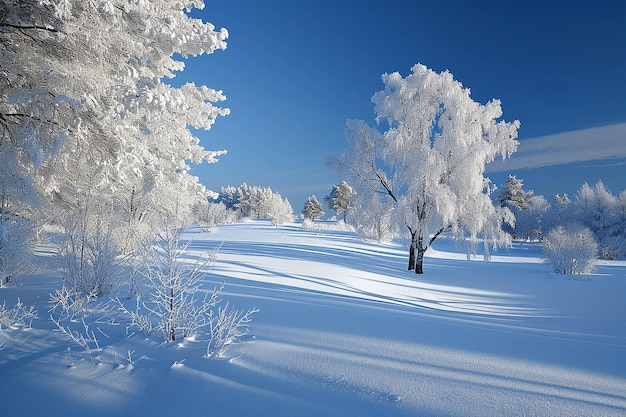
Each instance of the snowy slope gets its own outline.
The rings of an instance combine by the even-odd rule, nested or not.
[[[148,338],[138,333],[128,338],[124,318],[113,310],[105,319],[93,314],[87,320],[97,334],[101,349],[88,353],[54,330],[47,313],[47,294],[58,286],[59,276],[44,274],[23,279],[20,286],[0,288],[0,297],[10,306],[19,296],[25,304],[36,304],[40,314],[30,329],[0,330],[0,390],[3,394],[1,415],[103,416],[107,415],[262,416],[626,416],[626,262],[603,262],[589,279],[577,280],[551,274],[540,260],[541,253],[534,244],[519,244],[495,255],[492,262],[467,261],[444,239],[428,256],[423,277],[405,270],[405,247],[364,242],[348,232],[306,231],[293,224],[275,229],[268,221],[223,226],[207,232],[194,228],[186,236],[191,239],[191,260],[221,243],[217,260],[207,277],[207,291],[224,281],[224,297],[239,309],[259,307],[247,338],[228,348],[224,358],[206,359],[203,337],[163,345],[156,336]]]

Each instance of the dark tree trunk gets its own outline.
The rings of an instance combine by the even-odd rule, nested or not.
[[[424,246],[424,240],[420,233],[415,232],[411,232],[411,241],[409,249],[409,255],[408,270],[414,270],[418,274],[423,274],[423,264],[424,256],[426,249]]]
[[[170,316],[169,321],[170,319],[169,341],[175,341],[176,333],[175,335],[174,318],[173,316],[174,312],[174,289],[172,286],[170,289],[170,304],[169,308],[170,308],[169,312]]]
[[[417,249],[417,252],[415,262],[415,273],[418,274],[423,274],[423,265],[424,255],[426,250],[420,245]]]

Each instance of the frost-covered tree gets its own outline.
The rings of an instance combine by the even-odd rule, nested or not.
[[[202,204],[197,210],[197,217],[199,221],[211,225],[230,224],[239,220],[237,213],[233,210],[227,208],[225,204],[221,202],[211,202],[206,204]]]
[[[603,238],[607,238],[615,235],[616,215],[618,200],[605,186],[601,180],[595,186],[595,208],[593,212],[592,224],[593,230],[595,230],[597,235]]]
[[[596,198],[594,190],[585,182],[575,194],[576,216],[579,222],[588,227],[591,226],[594,210],[595,210]]]
[[[516,148],[519,120],[511,123],[500,120],[502,113],[499,99],[483,105],[471,99],[469,89],[463,87],[449,72],[437,73],[418,63],[406,78],[396,73],[382,75],[385,89],[376,93],[372,98],[378,124],[386,122],[388,127],[382,133],[361,121],[348,121],[346,130],[349,146],[342,156],[330,163],[346,174],[358,193],[365,188],[373,189],[384,198],[383,204],[393,211],[393,220],[407,230],[410,239],[408,268],[422,274],[424,253],[443,232],[450,231],[459,239],[467,234],[473,243],[482,238],[486,246],[507,243],[511,240],[500,228],[504,209],[494,206],[490,198],[491,187],[488,179],[483,176],[486,164],[499,155],[506,159]]]
[[[114,207],[114,216],[126,220],[115,224],[131,228],[121,248],[127,247],[138,230],[148,230],[137,225],[149,219],[135,203],[150,200],[152,215],[170,217],[193,206],[206,192],[196,177],[189,174],[189,163],[212,162],[223,152],[205,150],[189,128],[209,130],[218,115],[226,115],[229,111],[214,104],[224,99],[222,92],[190,83],[175,87],[165,82],[185,67],[181,58],[211,53],[226,46],[227,30],[216,31],[213,25],[190,17],[185,11],[205,7],[202,1],[65,0],[61,1],[3,0],[0,4],[0,62],[2,62],[0,82],[0,159],[11,176],[2,176],[1,182],[14,178],[5,188],[11,208],[20,207],[22,218],[28,218],[39,199],[56,219],[63,213],[78,217],[83,209],[97,200]]]
[[[281,224],[293,221],[293,211],[292,207],[287,199],[282,197],[279,193],[273,191],[268,187],[250,186],[244,183],[238,187],[229,186],[221,188],[220,193],[214,198],[210,199],[211,203],[209,206],[213,206],[210,211],[213,219],[211,223],[215,224],[219,223],[221,218],[225,219],[228,222],[236,221],[242,219],[271,219],[273,224],[277,226]],[[223,211],[215,208],[221,206],[230,213],[219,214]]]
[[[544,228],[544,218],[550,209],[550,205],[544,197],[540,195],[532,195],[526,202],[526,209],[523,210],[518,208],[513,209],[515,216],[514,238],[519,239],[531,240],[532,239],[541,239]]]
[[[323,218],[324,214],[323,207],[321,203],[318,200],[315,195],[310,195],[304,205],[303,209],[301,213],[305,220],[315,220]]]
[[[287,198],[283,198],[277,193],[273,193],[270,198],[269,203],[269,216],[272,221],[272,224],[276,227],[282,224],[292,222],[294,218],[293,209]]]
[[[618,194],[617,201],[615,211],[615,227],[616,243],[620,251],[619,256],[623,256],[626,255],[626,189]]]
[[[35,229],[36,210],[40,210],[43,202],[38,192],[35,175],[45,162],[56,153],[65,138],[73,116],[71,106],[67,100],[60,99],[57,91],[50,89],[48,85],[52,74],[47,62],[57,60],[61,52],[60,31],[62,23],[52,4],[31,0],[5,0],[0,3],[0,212],[0,282],[13,276],[27,260]]]
[[[498,198],[500,205],[504,207],[506,206],[510,208],[515,207],[521,210],[525,210],[529,208],[529,200],[534,195],[533,191],[529,191],[527,192],[523,190],[523,180],[517,178],[513,175],[509,175],[507,179],[503,185],[503,189]]]
[[[346,217],[350,207],[350,200],[354,197],[356,193],[353,188],[348,185],[345,181],[344,181],[339,184],[334,185],[329,195],[325,196],[324,200],[329,208],[330,209],[335,211],[337,215],[343,215],[343,221],[346,222]]]
[[[606,259],[611,259],[620,255],[623,250],[623,246],[624,236],[620,234],[618,223],[618,212],[619,200],[604,185],[600,180],[593,188],[586,183],[584,183],[576,194],[575,199],[575,203],[574,220],[592,231],[599,246],[600,256]]]
[[[510,209],[516,220],[515,224],[508,224],[504,221],[503,230],[512,235],[513,239],[517,239],[517,227],[520,211],[528,209],[528,197],[526,192],[522,189],[523,181],[510,174],[503,185],[503,189],[498,194],[496,199],[500,207],[506,207]]]
[[[233,342],[235,338],[244,334],[248,323],[257,309],[241,311],[230,308],[227,302],[222,308],[217,305],[221,303],[221,288],[217,288],[208,293],[202,289],[204,276],[213,264],[219,247],[192,263],[185,262],[184,257],[192,241],[181,242],[183,228],[167,225],[163,225],[157,234],[154,244],[145,254],[145,258],[138,266],[138,273],[147,279],[149,287],[148,294],[142,302],[138,299],[135,311],[129,310],[120,302],[120,307],[132,318],[133,324],[142,329],[148,335],[157,329],[167,342],[173,341],[180,337],[191,337],[208,328],[209,341],[207,350],[208,356],[217,355],[226,344]]]
[[[250,186],[244,183],[237,188],[237,201],[236,208],[242,217],[247,218],[260,218],[260,206],[261,204],[263,191],[260,187]]]
[[[238,188],[231,186],[222,187],[220,192],[215,202],[220,202],[224,204],[226,208],[234,210],[236,209],[239,202],[239,197]]]

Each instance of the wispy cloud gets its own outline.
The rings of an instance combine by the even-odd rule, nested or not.
[[[487,166],[487,172],[498,172],[542,167],[566,164],[576,162],[626,158],[626,123],[621,123],[592,128],[521,140],[517,152],[507,161],[497,160]]]

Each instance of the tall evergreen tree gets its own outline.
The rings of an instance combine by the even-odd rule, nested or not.
[[[317,199],[315,195],[311,195],[307,200],[304,205],[302,212],[301,212],[305,220],[312,220],[321,219],[324,215],[323,207],[321,203]]]
[[[533,191],[529,191],[527,192],[523,190],[523,180],[517,179],[515,175],[509,175],[507,179],[503,185],[503,189],[498,198],[499,201],[502,207],[508,206],[509,208],[514,207],[523,210],[529,209],[530,199],[533,195]]]

